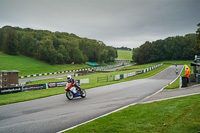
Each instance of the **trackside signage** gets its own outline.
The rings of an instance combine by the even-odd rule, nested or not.
[[[46,89],[46,84],[38,84],[34,85],[29,85],[21,87],[24,88],[21,90],[25,91],[38,90],[42,89]]]
[[[7,88],[1,88],[0,91],[0,95],[12,93],[22,92],[29,91],[38,90],[51,88],[58,87],[64,87],[67,83],[67,81],[60,81],[62,82],[58,82],[50,83],[42,84],[28,85],[15,87]],[[89,83],[89,79],[90,78],[86,79],[77,80],[79,84],[82,83]]]
[[[19,87],[15,87],[5,88],[1,88],[0,90],[0,94],[6,94],[13,93],[22,92],[22,87],[20,85]]]
[[[56,85],[58,87],[62,87],[66,85],[68,83],[66,82],[57,82]]]
[[[48,88],[61,87],[65,86],[67,83],[66,81],[64,81],[60,82],[48,83]]]

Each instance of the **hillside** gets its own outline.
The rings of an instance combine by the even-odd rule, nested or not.
[[[4,54],[1,51],[0,53],[0,70],[19,70],[20,72],[19,74],[20,76],[32,74],[36,74],[45,73],[56,72],[70,70],[85,68],[86,68],[90,67],[87,65],[73,64],[75,65],[70,64],[60,65],[50,65],[44,62],[39,61],[29,57],[23,56],[22,55],[16,56]]]
[[[122,50],[117,50],[118,58],[115,60],[132,60],[132,51]]]
[[[12,55],[22,55],[30,57],[38,60],[43,61],[49,64],[71,64],[73,61],[77,64],[88,62],[97,62],[101,63],[104,62],[113,61],[116,57],[116,49],[110,46],[106,46],[102,41],[92,39],[84,38],[79,37],[74,34],[65,32],[53,32],[46,30],[36,30],[28,28],[13,27],[9,26],[5,26],[0,29],[0,50],[7,54]]]

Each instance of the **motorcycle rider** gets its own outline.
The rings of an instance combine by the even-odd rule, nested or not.
[[[178,68],[176,68],[175,72],[178,76]]]
[[[75,79],[72,78],[71,75],[68,75],[67,77],[68,83],[69,83],[73,84],[71,85],[74,86],[79,89],[80,92],[83,93],[82,90],[78,85],[78,84]]]

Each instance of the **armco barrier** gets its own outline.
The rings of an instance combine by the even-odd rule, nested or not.
[[[113,75],[101,77],[97,77],[97,81],[98,83],[101,82],[107,82],[115,80],[119,80],[125,78],[133,76],[140,74],[145,73],[158,67],[162,66],[162,64],[158,64],[158,65],[151,67],[148,68],[143,70],[138,71],[125,74]]]
[[[124,78],[124,74],[120,74],[120,79],[123,79]]]
[[[128,73],[128,77],[130,77],[136,75],[136,72],[131,72],[133,73]]]
[[[124,74],[124,78],[127,78],[128,76],[128,74]]]
[[[18,77],[20,78],[33,77],[38,76],[42,76],[46,75],[44,76],[49,75],[56,74],[65,73],[78,71],[91,70],[92,70],[92,68],[89,68],[85,69],[81,69],[73,70],[63,71],[50,73],[38,74],[29,75],[23,76]]]

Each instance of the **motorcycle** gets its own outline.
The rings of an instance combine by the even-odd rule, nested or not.
[[[178,75],[178,69],[175,70],[176,75]]]
[[[66,97],[70,100],[71,100],[76,97],[80,97],[85,98],[86,96],[86,91],[83,89],[82,88],[80,92],[80,89],[76,88],[73,84],[72,86],[72,83],[67,83],[65,87],[66,93]]]

